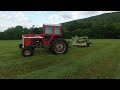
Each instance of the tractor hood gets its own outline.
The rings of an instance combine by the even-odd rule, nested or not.
[[[44,36],[44,34],[24,34],[23,37],[26,38],[43,38]]]

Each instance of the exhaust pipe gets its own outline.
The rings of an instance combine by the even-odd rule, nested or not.
[[[32,34],[35,34],[34,29],[35,24],[34,26],[33,24],[32,30]]]

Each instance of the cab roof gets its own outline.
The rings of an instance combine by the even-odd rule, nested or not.
[[[49,26],[61,26],[61,24],[44,24],[42,25]]]

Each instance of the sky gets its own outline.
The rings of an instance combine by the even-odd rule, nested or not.
[[[20,25],[24,27],[28,27],[28,28],[33,26],[34,24],[37,27],[42,27],[42,25],[46,23],[49,24],[57,24],[70,21],[78,19],[81,19],[93,16],[98,15],[105,13],[110,13],[115,11],[0,11],[0,31],[3,31],[10,27],[14,27],[18,25]]]

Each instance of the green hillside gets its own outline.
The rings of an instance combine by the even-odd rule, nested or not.
[[[107,13],[91,17],[82,19],[80,19],[68,22],[62,23],[64,32],[64,36],[67,38],[71,38],[69,37],[77,35],[80,36],[88,35],[89,37],[96,38],[120,38],[120,12],[115,12],[111,13]]]

